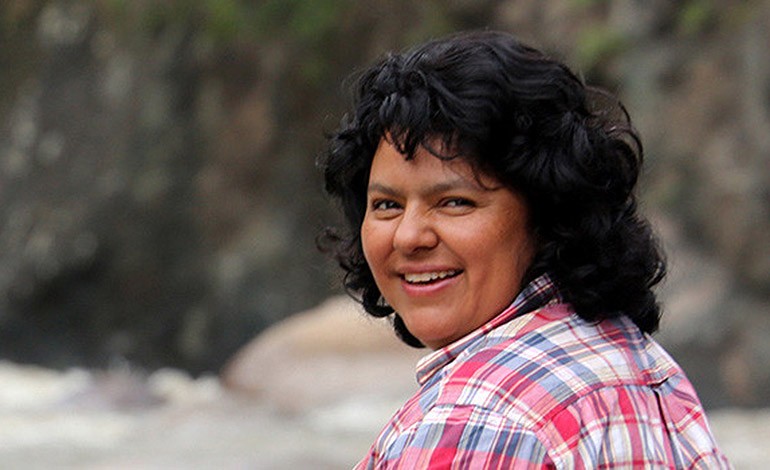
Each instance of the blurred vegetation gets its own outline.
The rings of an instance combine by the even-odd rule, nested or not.
[[[686,35],[692,35],[703,31],[712,23],[716,20],[717,13],[711,0],[690,0],[685,3],[681,10],[678,20],[678,27],[681,32]]]

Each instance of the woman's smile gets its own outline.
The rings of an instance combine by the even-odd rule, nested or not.
[[[370,173],[366,213],[361,230],[364,253],[378,287],[384,298],[403,319],[410,332],[428,346],[434,348],[442,347],[480,327],[509,305],[520,289],[522,278],[532,259],[534,246],[528,227],[528,212],[522,198],[493,179],[475,173],[469,164],[460,158],[448,161],[437,158],[421,147],[411,160],[399,153],[393,145],[383,138],[375,154]]]
[[[457,270],[443,270],[439,271],[416,273],[406,273],[402,276],[408,284],[428,284],[436,281],[455,277],[463,271]]]
[[[455,269],[416,271],[407,272],[400,276],[403,281],[402,285],[405,295],[412,297],[420,297],[436,295],[442,295],[446,289],[457,283],[457,278],[462,275],[463,270]]]

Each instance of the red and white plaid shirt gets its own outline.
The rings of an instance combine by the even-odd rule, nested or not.
[[[656,342],[625,318],[591,324],[573,314],[546,275],[528,285],[511,306],[480,329],[422,359],[418,366],[419,391],[393,416],[357,469],[406,469],[615,468],[730,468],[730,464],[717,448],[698,397],[682,370]]]

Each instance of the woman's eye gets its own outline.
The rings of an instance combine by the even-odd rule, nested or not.
[[[473,207],[475,204],[470,200],[463,198],[449,198],[444,201],[443,206],[452,208],[456,207]]]
[[[397,203],[391,200],[376,200],[372,202],[372,209],[380,211],[393,209],[397,209],[399,207]]]

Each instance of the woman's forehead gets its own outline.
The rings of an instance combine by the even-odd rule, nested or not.
[[[407,172],[414,174],[426,173],[430,172],[434,178],[440,176],[441,180],[456,187],[465,186],[488,190],[500,189],[502,185],[498,178],[479,169],[476,161],[461,154],[448,155],[439,152],[434,148],[428,148],[422,145],[417,147],[411,155],[407,155],[391,141],[383,136],[376,150],[370,171],[370,180],[387,177],[397,181],[405,176]]]

